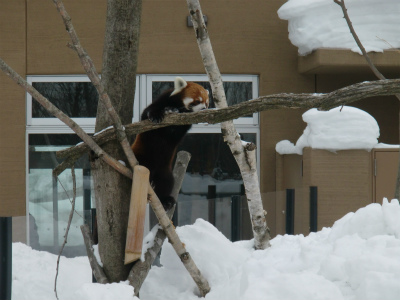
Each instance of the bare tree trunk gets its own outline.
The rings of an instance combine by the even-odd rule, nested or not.
[[[269,241],[270,237],[265,215],[267,214],[263,209],[257,171],[255,163],[254,146],[251,151],[243,145],[239,135],[234,126],[233,121],[221,122],[221,130],[225,141],[230,148],[240,169],[246,192],[254,237],[255,249],[264,249],[270,246]],[[217,108],[226,108],[227,104],[221,75],[217,65],[201,10],[200,3],[196,0],[187,0],[189,10],[193,23],[197,41],[205,68],[211,85],[214,99]]]
[[[113,105],[123,124],[131,123],[133,112],[133,107],[135,91],[138,47],[139,41],[140,23],[142,0],[131,1],[113,0],[108,0],[107,7],[106,29],[103,56],[102,81]],[[92,159],[92,166],[96,203],[98,226],[99,252],[104,266],[104,271],[108,279],[112,282],[118,282],[127,278],[131,265],[123,265],[130,198],[131,184],[130,179],[117,173],[99,159]],[[107,110],[103,104],[99,103],[96,119],[96,133],[112,124]],[[117,140],[104,144],[103,149],[116,159],[126,161],[126,157]]]

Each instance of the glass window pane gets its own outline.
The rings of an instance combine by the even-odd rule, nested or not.
[[[96,117],[98,100],[98,94],[95,88],[91,82],[33,82],[32,84],[41,94],[47,98],[62,111],[70,117],[81,118],[92,118]],[[32,118],[52,118],[52,116],[39,104],[34,100],[32,100]]]
[[[57,254],[64,240],[64,236],[71,207],[72,195],[73,195],[71,174],[70,170],[66,170],[59,177],[57,181],[52,175],[52,169],[62,161],[57,158],[55,152],[80,142],[80,140],[76,135],[66,134],[29,134],[29,188],[30,245],[35,249],[48,251]],[[68,242],[65,247],[63,254],[69,256],[86,255],[86,253],[81,232],[80,227],[85,221],[89,223],[89,214],[91,206],[91,198],[93,194],[91,190],[90,177],[90,165],[87,156],[80,158],[76,165],[75,170],[77,185],[77,194],[75,206],[75,211],[68,237]]]
[[[229,106],[243,102],[249,100],[253,98],[252,82],[225,82],[224,80],[223,84],[225,92],[228,105]],[[152,101],[154,101],[160,94],[166,90],[174,87],[174,82],[156,81],[152,81]],[[203,81],[195,81],[209,91],[210,103],[210,108],[215,108],[215,104],[213,98],[209,82]],[[243,117],[252,117],[252,115],[247,115]]]
[[[193,223],[198,218],[209,220],[215,217],[215,226],[229,238],[232,238],[232,198],[243,195],[243,181],[237,164],[229,148],[223,140],[222,134],[218,133],[193,133],[187,135],[179,147],[178,151],[182,149],[191,153],[191,157],[178,199],[178,225],[180,226]],[[256,133],[248,133],[246,134],[241,134],[243,140],[250,142],[256,143]],[[248,232],[248,222],[240,222],[240,230]],[[213,208],[215,216],[210,216],[210,205],[215,206]],[[209,195],[212,190],[216,191],[214,195]],[[247,209],[247,205],[244,200],[245,205],[240,206]],[[240,236],[243,238],[252,238],[247,236]],[[247,220],[245,215],[242,217]],[[213,202],[210,203],[210,197]]]

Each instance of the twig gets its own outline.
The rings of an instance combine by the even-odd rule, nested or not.
[[[64,191],[72,206],[72,202],[68,193],[66,189],[62,183],[58,176],[57,175],[57,179],[59,183]],[[81,218],[83,219],[83,216],[80,214],[75,210],[74,209],[75,214],[76,214]],[[71,168],[72,170],[73,165]]]
[[[293,109],[301,109],[318,108],[322,110],[328,110],[335,107],[353,102],[370,97],[395,95],[396,93],[400,93],[400,79],[388,79],[383,81],[371,81],[354,84],[334,91],[329,93],[289,94],[283,93],[264,96],[224,108],[213,110],[204,110],[199,112],[183,114],[170,114],[166,116],[162,123],[156,124],[147,120],[139,122],[133,124],[125,125],[126,133],[130,136],[138,133],[171,125],[178,125],[198,123],[205,123],[214,124],[237,118],[244,115],[267,110],[288,108]],[[56,176],[60,174],[90,149],[86,144],[80,144],[57,152],[57,156],[62,158],[71,157],[56,167],[53,172]],[[108,141],[116,139],[113,127],[100,133],[92,138],[100,145]]]
[[[344,0],[333,0],[334,2],[340,6],[343,12],[345,20],[346,20],[348,26],[353,37],[361,51],[369,66],[375,75],[377,77],[382,80],[387,79],[379,71],[375,66],[366,51],[358,36],[355,31],[351,21],[347,12],[347,8],[346,8]]]
[[[76,183],[75,170],[73,166],[71,169],[72,180],[73,184],[73,197],[71,203],[71,208],[67,225],[64,237],[64,241],[61,247],[57,260],[56,274],[55,279],[54,286],[54,290],[56,298],[59,299],[58,297],[57,290],[57,282],[59,271],[59,264],[62,253],[65,246],[66,245],[69,231],[73,217],[75,209],[76,191]]]
[[[87,254],[91,267],[92,271],[97,282],[102,284],[109,283],[109,281],[106,275],[105,274],[103,269],[99,264],[95,256],[93,247],[94,243],[93,238],[88,225],[86,224],[80,226],[81,230],[83,236]]]
[[[144,281],[147,276],[154,261],[160,251],[166,236],[165,232],[160,228],[155,235],[153,247],[148,249],[144,256],[144,261],[137,261],[133,266],[129,274],[128,279],[130,283],[134,288],[135,297],[138,296],[141,287]],[[184,151],[178,152],[176,162],[173,170],[174,182],[174,187],[172,193],[172,195],[176,200],[182,184],[183,180],[189,161],[191,157],[189,152]],[[171,219],[175,209],[175,205],[172,209],[167,212],[168,218]]]

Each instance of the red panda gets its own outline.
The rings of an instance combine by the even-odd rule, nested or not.
[[[170,209],[175,204],[175,200],[171,195],[174,182],[172,171],[172,165],[176,152],[177,146],[191,127],[191,125],[173,125],[138,134],[132,146],[132,149],[140,165],[147,167],[150,172],[150,180],[155,192],[166,210]],[[171,111],[181,113],[194,112],[208,108],[209,104],[209,95],[208,91],[198,84],[192,82],[188,82],[177,76],[174,83],[174,89],[170,89],[161,94],[157,99],[144,110],[141,116],[141,120],[148,119],[156,123],[162,122],[165,114]]]

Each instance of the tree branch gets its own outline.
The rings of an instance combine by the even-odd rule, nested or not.
[[[257,112],[275,109],[301,109],[318,108],[322,110],[328,110],[338,106],[347,104],[370,97],[383,96],[391,96],[400,93],[400,79],[389,79],[383,80],[358,83],[324,94],[317,94],[313,93],[307,94],[276,94],[264,96],[224,108],[220,109],[213,109],[205,110],[193,113],[179,114],[178,113],[168,114],[162,122],[157,124],[147,120],[127,125],[125,125],[127,135],[132,136],[135,134],[171,125],[177,125],[203,123],[216,124],[224,121],[238,118],[242,116]],[[67,159],[55,168],[53,172],[56,176],[61,173],[90,149],[87,145],[82,143],[78,145],[64,150],[56,152],[58,157]],[[103,131],[92,138],[100,145],[108,141],[116,139],[113,127]]]
[[[58,300],[57,287],[57,280],[59,272],[59,264],[62,253],[65,246],[67,242],[68,235],[72,220],[74,212],[75,212],[76,189],[76,183],[75,168],[73,167],[72,166],[71,171],[73,186],[73,197],[71,203],[71,208],[65,233],[64,238],[64,240],[60,250],[59,253],[57,260],[56,274],[55,278],[54,289],[55,295],[57,299]]]
[[[245,189],[253,231],[255,249],[265,249],[270,246],[270,235],[265,216],[266,214],[263,208],[257,172],[255,166],[249,163],[247,150],[243,145],[239,134],[236,129],[232,120],[221,122],[221,130],[224,140],[229,147],[237,163],[241,173]],[[217,108],[228,108],[221,75],[217,64],[203,16],[200,4],[198,0],[187,0],[188,9],[191,16],[197,42],[204,66],[208,76]]]
[[[93,85],[94,85],[99,95],[100,100],[105,106],[113,122],[117,139],[120,143],[132,169],[138,164],[138,162],[133,153],[125,133],[125,129],[117,113],[114,108],[108,95],[104,88],[93,62],[85,50],[81,45],[77,34],[74,28],[70,18],[61,0],[53,0],[54,3],[62,18],[67,31],[69,34],[73,44],[72,46],[76,51],[80,59],[81,63]]]
[[[102,284],[109,283],[109,281],[106,275],[105,274],[103,269],[99,264],[94,254],[94,250],[93,247],[94,243],[93,238],[91,234],[89,226],[86,224],[80,226],[81,230],[83,236],[87,254],[91,267],[93,274],[96,279],[97,282]]]
[[[130,283],[134,288],[135,296],[138,296],[141,287],[144,281],[147,276],[154,261],[160,251],[164,241],[166,237],[165,230],[159,229],[156,234],[154,241],[153,247],[148,249],[144,256],[144,261],[137,261],[133,266],[129,274],[128,279]],[[191,157],[189,153],[185,151],[181,151],[177,153],[177,157],[173,171],[174,181],[174,187],[172,193],[172,195],[176,200],[182,184],[183,180],[189,161]],[[169,219],[171,219],[175,209],[175,205],[172,209],[167,212]]]
[[[382,80],[387,79],[379,71],[375,66],[366,51],[358,36],[355,31],[351,21],[347,12],[347,8],[346,8],[344,0],[334,0],[334,2],[340,6],[343,12],[345,20],[346,20],[348,26],[353,37],[361,51],[369,66],[373,72],[376,76],[378,78]]]
[[[132,178],[132,172],[116,160],[110,156],[97,145],[93,140],[81,127],[49,101],[49,100],[39,93],[33,86],[28,83],[17,73],[0,58],[0,69],[8,76],[24,89],[27,92],[38,102],[51,114],[56,117],[72,129],[97,155],[117,171],[126,176]]]

